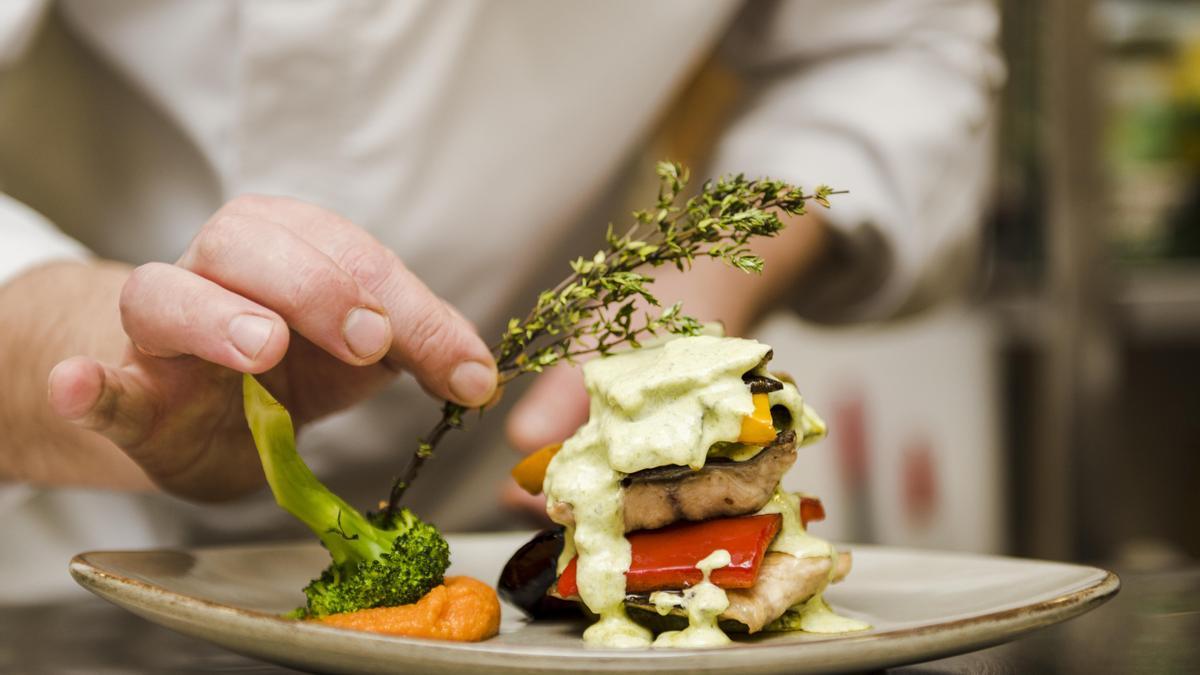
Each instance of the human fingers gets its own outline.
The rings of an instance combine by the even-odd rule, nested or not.
[[[139,443],[149,431],[156,415],[152,396],[136,380],[120,369],[108,366],[88,357],[78,356],[63,360],[52,369],[48,379],[48,398],[51,409],[59,416],[79,426],[101,433],[119,446],[125,447]]]
[[[162,359],[133,357],[134,363],[116,367],[80,355],[61,362],[52,369],[48,379],[49,407],[60,417],[108,438],[138,464],[152,481],[165,490],[182,497],[204,501],[222,500],[243,494],[263,481],[258,458],[249,442],[244,424],[225,427],[219,424],[229,413],[229,401],[240,401],[240,376],[197,359],[176,363]]]
[[[546,499],[544,495],[530,495],[514,483],[510,482],[502,487],[499,499],[501,505],[509,510],[517,512],[529,517],[534,521],[540,524],[550,525],[550,521],[546,513]]]
[[[386,360],[413,374],[427,391],[436,396],[474,407],[487,403],[495,394],[497,379],[494,358],[470,322],[435,294],[403,264],[399,257],[364,230],[341,216],[311,204],[288,198],[253,195],[239,198],[228,205],[234,212],[275,219],[321,251],[377,297],[386,309],[392,322],[394,338]]]
[[[277,365],[287,351],[289,340],[288,326],[278,314],[219,285],[180,267],[161,263],[150,263],[134,269],[122,289],[120,300],[121,319],[125,332],[140,351],[151,356],[168,357],[187,354],[242,372],[261,373]]]
[[[353,365],[364,365],[376,362],[386,354],[393,338],[391,323],[380,301],[325,254],[285,227],[265,218],[221,211],[202,228],[178,263],[182,267],[230,291],[277,313],[296,331],[338,359]]]
[[[549,369],[537,377],[531,387],[515,405],[508,418],[506,428],[508,439],[513,446],[522,452],[531,452],[552,443],[563,441],[588,420],[588,398],[583,383],[582,369],[568,364],[562,364]]]

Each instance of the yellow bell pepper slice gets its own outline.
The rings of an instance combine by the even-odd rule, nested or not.
[[[768,445],[776,439],[776,433],[771,416],[768,395],[763,392],[752,396],[754,404],[754,412],[750,415],[743,418],[741,432],[737,440],[743,443],[758,445]]]
[[[532,495],[541,494],[548,465],[553,458],[562,447],[562,443],[555,443],[546,446],[529,455],[519,462],[511,471],[511,475],[520,487]]]

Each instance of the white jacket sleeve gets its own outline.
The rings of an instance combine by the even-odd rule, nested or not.
[[[31,42],[48,7],[48,0],[7,0],[0,4],[0,68],[19,59]]]
[[[56,259],[80,259],[86,257],[87,251],[77,242],[56,229],[48,220],[30,208],[0,191],[0,284],[37,265]],[[0,79],[5,68],[20,59],[36,34],[49,4],[47,0],[8,0],[0,4]]]
[[[89,253],[82,245],[58,230],[45,218],[27,206],[5,194],[0,193],[0,285],[23,272],[45,262],[62,259],[86,259]]]
[[[55,259],[81,259],[87,257],[87,251],[82,245],[62,233],[37,212],[0,191],[0,285],[30,268]],[[10,0],[0,3],[0,78],[6,67],[18,60],[24,53],[35,35],[48,6],[48,0]],[[29,486],[0,482],[0,513],[10,513],[36,492]]]
[[[89,254],[84,247],[55,228],[42,216],[27,206],[0,192],[0,285],[28,269],[49,261],[63,259],[85,259]],[[9,514],[22,503],[38,492],[28,485],[0,481],[0,513]]]
[[[993,47],[999,20],[993,4],[980,0],[840,0],[836,3],[774,2],[749,3],[726,40],[728,58],[748,85],[742,109],[715,149],[713,171],[774,176],[811,188],[821,182],[850,192],[833,198],[833,209],[820,212],[836,231],[835,256],[817,272],[820,278],[807,286],[797,304],[806,313],[831,320],[886,316],[906,304],[937,262],[975,239],[980,211],[987,197],[990,168],[992,96],[1003,80],[1003,65]]]

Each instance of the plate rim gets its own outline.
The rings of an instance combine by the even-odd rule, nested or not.
[[[531,658],[570,659],[571,667],[601,670],[625,670],[636,660],[644,665],[650,659],[658,668],[690,657],[703,656],[706,670],[722,670],[736,665],[745,672],[760,672],[742,665],[747,657],[763,667],[802,647],[819,658],[821,652],[859,647],[860,658],[825,663],[834,670],[857,669],[929,660],[1005,642],[1030,632],[1081,615],[1110,600],[1120,590],[1120,578],[1112,571],[1088,565],[1006,556],[926,549],[864,545],[856,548],[891,552],[932,553],[1064,565],[1100,573],[1096,578],[1082,587],[1041,600],[942,622],[857,635],[824,636],[803,642],[743,642],[731,649],[602,649],[583,647],[532,646],[507,643],[461,643],[351,631],[360,643],[381,643],[410,650],[412,656],[458,667],[470,663],[520,670],[538,670],[526,661]],[[178,624],[190,625],[215,613],[230,620],[215,632],[232,635],[249,622],[257,629],[279,634],[291,633],[294,640],[307,635],[321,643],[332,644],[349,629],[292,620],[273,613],[253,610],[178,592],[108,570],[88,558],[100,555],[165,552],[191,554],[203,551],[248,549],[246,545],[227,546],[85,551],[71,558],[68,568],[75,581],[91,592],[130,611],[161,624],[148,614],[173,620],[167,627],[261,659],[268,651],[242,649],[212,637],[181,629]],[[951,631],[959,637],[939,646],[928,644],[946,636]],[[280,542],[266,542],[252,546],[296,546]],[[466,536],[517,534],[515,533],[471,533]],[[998,623],[1005,627],[1000,633],[988,629]],[[290,660],[294,664],[312,664],[311,660]],[[274,658],[287,660],[284,655],[274,653]],[[696,670],[694,663],[685,669]]]

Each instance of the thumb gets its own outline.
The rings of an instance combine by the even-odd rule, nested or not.
[[[512,445],[520,451],[531,452],[546,445],[563,441],[588,420],[588,398],[584,386],[581,368],[567,364],[561,364],[550,369],[539,376],[524,397],[518,401],[507,421],[507,435]]]
[[[154,409],[148,392],[127,373],[84,356],[76,356],[60,362],[51,370],[48,380],[48,398],[51,409],[59,416],[77,425],[100,433],[122,448],[135,445],[147,436],[154,418]]]

